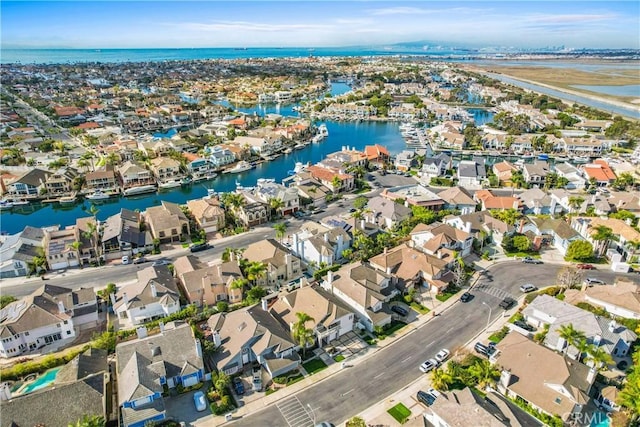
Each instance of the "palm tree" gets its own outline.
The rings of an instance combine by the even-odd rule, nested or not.
[[[583,355],[590,353],[593,349],[593,345],[589,343],[586,339],[580,339],[579,341],[575,343],[575,346],[578,351],[578,361],[582,361],[583,357]]]
[[[315,342],[315,335],[313,330],[306,328],[306,323],[316,321],[312,317],[307,314],[303,312],[296,312],[297,321],[292,327],[292,333],[293,337],[303,350],[303,357],[304,357],[307,346],[313,345]]]
[[[237,209],[247,203],[243,195],[238,193],[225,193],[222,197],[222,201],[226,208],[228,206],[233,209]]]
[[[65,143],[62,141],[57,141],[53,143],[53,145],[54,149],[59,151],[61,156],[63,156],[65,153],[67,148]]]
[[[493,386],[500,377],[500,371],[492,364],[486,359],[479,359],[468,369],[471,374],[476,380],[479,387],[483,389],[489,386]]]
[[[285,205],[283,201],[281,199],[277,198],[269,198],[268,202],[272,216],[275,211],[276,216],[278,214],[278,210],[282,209]]]
[[[236,259],[240,259],[239,258],[242,253],[243,249],[239,249],[230,247],[226,247],[222,254],[222,258],[223,262],[229,262],[231,258],[231,254],[235,255]]]
[[[571,212],[575,211],[581,207],[585,200],[585,199],[579,196],[572,196],[568,198],[568,203],[571,209]]]
[[[121,159],[118,153],[112,152],[113,153],[109,153],[105,158],[104,161],[106,165],[115,165],[119,163],[120,163]]]
[[[434,388],[439,391],[445,391],[449,389],[453,382],[453,378],[450,373],[440,368],[436,368],[431,371],[431,383]]]
[[[332,180],[331,183],[333,188],[333,192],[337,194],[340,190],[342,185],[342,180],[338,177],[340,176],[335,175]]]
[[[245,274],[248,280],[255,284],[256,281],[261,278],[265,275],[267,271],[267,267],[265,263],[257,261],[253,261],[248,264],[245,270]]]
[[[558,330],[560,338],[564,339],[567,345],[564,349],[564,353],[566,356],[569,346],[575,346],[577,343],[586,338],[585,334],[581,331],[574,328],[573,324],[569,324],[560,326]]]
[[[67,245],[76,252],[77,258],[79,258],[78,253],[79,250],[82,245],[82,243],[78,241],[75,241]]]
[[[273,227],[275,230],[275,235],[280,241],[280,243],[282,243],[282,239],[285,235],[287,226],[285,222],[281,222],[273,225]]]
[[[606,350],[601,347],[592,346],[591,350],[587,354],[585,360],[588,365],[591,364],[599,370],[603,370],[609,365],[613,363],[613,360],[610,354],[606,352]]]
[[[640,379],[637,373],[630,375],[633,377],[631,380],[625,381],[624,385],[618,396],[617,403],[628,409],[631,414],[632,419],[637,418],[640,413]]]
[[[591,233],[591,237],[596,243],[597,248],[596,253],[598,257],[602,257],[606,251],[608,247],[611,240],[615,240],[616,237],[611,228],[603,225],[599,225],[593,228],[593,232]]]

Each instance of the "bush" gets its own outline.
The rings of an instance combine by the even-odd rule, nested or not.
[[[222,313],[227,311],[229,307],[229,304],[225,301],[220,301],[216,303],[216,308],[218,312]]]
[[[509,327],[505,326],[501,329],[502,330],[496,332],[489,337],[489,341],[496,343],[500,342],[503,338],[504,339],[509,332],[510,331]]]
[[[570,243],[567,249],[566,255],[565,259],[569,261],[590,261],[593,257],[593,246],[590,242],[582,240],[577,240]]]
[[[87,345],[79,350],[70,352],[64,356],[58,357],[51,355],[46,357],[40,362],[28,361],[16,364],[9,368],[0,370],[0,380],[4,381],[9,380],[17,380],[27,375],[35,373],[42,373],[49,369],[68,363],[79,354],[87,350],[90,347]]]
[[[340,266],[339,264],[335,264],[315,271],[313,275],[314,279],[319,280],[324,276],[330,271],[334,272],[339,270]]]

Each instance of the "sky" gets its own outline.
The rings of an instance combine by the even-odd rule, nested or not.
[[[12,1],[2,0],[0,4],[1,48],[116,48],[227,47],[317,47],[374,46],[419,41],[462,47],[511,47],[532,48],[563,45],[568,48],[640,48],[640,2],[634,1],[413,1],[409,2],[391,1],[172,1]]]

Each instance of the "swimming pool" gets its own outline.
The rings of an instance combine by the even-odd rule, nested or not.
[[[49,370],[42,375],[41,375],[34,381],[25,386],[21,391],[21,394],[27,394],[43,388],[53,383],[59,370],[62,368],[60,367]]]
[[[590,424],[590,427],[608,427],[611,425],[611,421],[609,415],[605,412],[597,411],[599,412],[592,413],[593,417]]]

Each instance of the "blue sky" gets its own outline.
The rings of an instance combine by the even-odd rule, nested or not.
[[[404,2],[362,1],[286,1],[282,2],[264,1],[253,2],[243,1],[101,1],[97,2],[77,1],[58,2],[42,1],[1,1],[0,6],[2,48],[39,47],[90,48],[193,47],[277,47],[370,46],[423,40],[476,47],[490,46],[538,47],[563,45],[567,47],[616,48],[640,48],[640,1],[533,1],[423,1]]]

